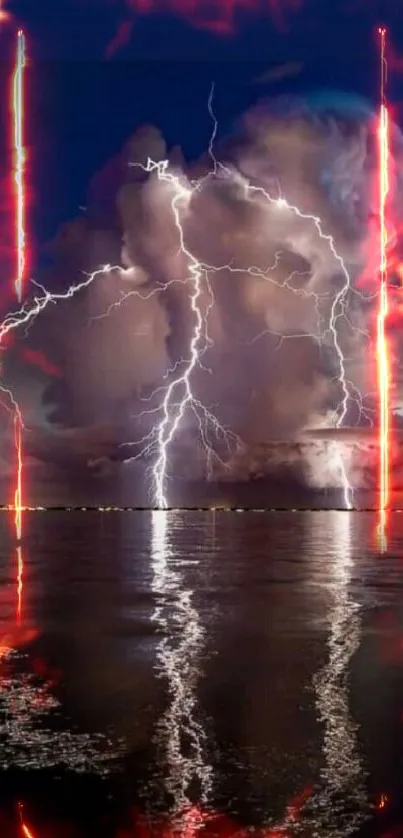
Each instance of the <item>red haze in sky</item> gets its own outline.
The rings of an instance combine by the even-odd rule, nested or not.
[[[37,350],[24,348],[21,353],[22,358],[28,363],[38,367],[40,369],[45,373],[51,376],[60,378],[63,377],[63,373],[58,366],[48,359],[42,350]]]
[[[236,17],[239,13],[268,13],[279,26],[284,27],[286,19],[288,13],[299,9],[301,5],[301,0],[127,0],[127,5],[139,14],[158,12],[168,12],[181,16],[201,27],[225,33],[233,30]]]
[[[221,35],[229,35],[233,33],[236,27],[236,20],[238,15],[253,14],[261,14],[269,16],[280,30],[285,30],[290,13],[298,11],[302,5],[302,0],[125,0],[125,6],[136,16],[143,16],[151,14],[169,14],[182,18],[196,27]],[[115,52],[129,41],[134,20],[125,19],[120,25],[114,38],[108,47],[107,56],[111,57]]]

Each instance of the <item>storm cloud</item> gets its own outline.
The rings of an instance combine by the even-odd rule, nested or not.
[[[232,136],[194,162],[186,163],[180,148],[168,149],[161,133],[154,126],[144,126],[126,144],[120,155],[91,182],[86,213],[64,225],[48,248],[53,265],[40,280],[47,288],[66,288],[103,264],[122,267],[100,272],[91,285],[68,301],[49,306],[25,334],[20,329],[4,359],[4,373],[26,413],[26,422],[78,426],[117,421],[130,441],[148,433],[162,416],[158,411],[168,383],[184,368],[196,322],[192,301],[196,263],[200,285],[199,303],[204,319],[201,359],[191,378],[196,404],[202,403],[231,435],[226,455],[231,459],[241,440],[248,450],[267,441],[297,439],[307,428],[336,426],[344,393],[340,381],[340,352],[349,394],[343,424],[363,426],[374,420],[376,377],[374,346],[379,232],[375,183],[377,161],[375,116],[366,103],[343,94],[326,93],[297,100],[285,99],[260,103],[243,117]],[[186,411],[177,434],[177,445],[189,438],[200,440],[200,419],[213,449],[223,442],[197,407]],[[392,186],[396,208],[401,204],[400,165],[402,151],[400,131],[394,126]],[[399,342],[397,328],[390,337],[395,366],[398,362]],[[393,398],[400,403],[399,387]]]

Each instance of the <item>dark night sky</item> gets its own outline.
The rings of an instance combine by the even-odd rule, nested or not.
[[[61,220],[76,214],[78,205],[86,202],[86,189],[93,173],[118,151],[126,138],[140,125],[150,121],[161,128],[169,144],[180,144],[189,158],[204,150],[211,130],[206,105],[211,82],[216,81],[215,107],[223,134],[228,132],[237,116],[261,96],[321,87],[335,87],[361,93],[375,100],[377,93],[377,61],[376,26],[381,22],[388,24],[397,54],[403,53],[403,28],[398,25],[402,0],[350,0],[349,4],[340,0],[305,0],[299,11],[285,13],[286,26],[281,30],[264,10],[265,0],[261,0],[262,11],[240,17],[232,34],[224,37],[204,31],[173,15],[151,15],[135,20],[129,43],[109,60],[104,57],[120,23],[130,17],[123,3],[106,0],[18,0],[7,5],[14,16],[14,25],[23,25],[28,36],[31,61],[28,84],[29,110],[30,175],[33,188],[31,200],[31,226],[38,244],[50,237]],[[252,83],[264,70],[275,64],[299,61],[303,65],[300,73],[264,87]],[[3,84],[7,82],[13,47],[13,25],[3,26],[0,38]],[[391,100],[399,102],[401,77],[396,68],[391,75],[389,91]],[[7,168],[7,136],[1,139],[2,176]],[[3,117],[8,99],[2,96]]]

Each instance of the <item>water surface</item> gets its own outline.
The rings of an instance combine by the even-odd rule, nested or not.
[[[339,836],[383,834],[400,823],[403,707],[401,700],[403,649],[402,573],[403,515],[392,513],[388,521],[388,551],[380,556],[376,535],[377,518],[370,512],[225,513],[220,512],[25,513],[21,552],[15,543],[11,516],[1,515],[0,614],[1,643],[0,680],[0,724],[2,835],[15,835],[19,802],[35,835],[163,835],[164,823],[186,837],[202,832],[229,836],[249,827],[259,835]]]

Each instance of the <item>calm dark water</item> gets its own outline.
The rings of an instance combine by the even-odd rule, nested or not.
[[[33,836],[111,836],[238,835],[251,828],[258,836],[294,835],[342,838],[356,832],[362,836],[403,834],[403,660],[403,514],[391,513],[388,524],[388,550],[380,556],[377,545],[375,515],[369,512],[223,513],[192,512],[62,513],[25,513],[22,552],[16,548],[11,517],[5,512],[1,518],[0,599],[1,654],[0,669],[0,835],[21,835],[18,804]]]

